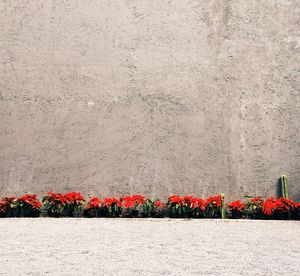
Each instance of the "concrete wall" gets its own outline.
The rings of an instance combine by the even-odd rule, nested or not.
[[[30,192],[42,194],[49,190],[64,192],[74,190],[82,191],[86,195],[114,195],[139,192],[151,196],[162,196],[171,193],[192,193],[205,196],[223,191],[232,198],[248,195],[274,195],[276,180],[283,172],[290,176],[290,191],[295,199],[300,199],[300,72],[300,4],[298,0],[218,0],[52,0],[2,1],[0,3],[0,127],[0,195]]]

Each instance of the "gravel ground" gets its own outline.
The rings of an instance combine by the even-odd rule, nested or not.
[[[44,218],[32,219],[20,218],[18,219],[0,219],[0,275],[133,275],[279,275],[300,275],[300,222],[284,221],[206,220],[135,219],[56,219]]]

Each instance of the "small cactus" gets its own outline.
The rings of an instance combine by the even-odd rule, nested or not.
[[[281,185],[281,187],[282,197],[287,199],[289,198],[288,189],[288,180],[287,175],[281,175],[280,179]]]
[[[225,194],[223,193],[221,193],[221,202],[222,200],[221,207],[221,218],[224,219],[225,219],[226,214],[225,205]]]

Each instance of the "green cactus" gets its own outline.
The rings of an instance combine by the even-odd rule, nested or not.
[[[287,198],[287,199],[289,198],[288,189],[288,179],[287,175],[281,175],[280,179],[281,181],[281,188],[282,196],[283,198]]]
[[[285,198],[285,191],[284,182],[284,178],[282,174],[280,177],[281,191],[281,197]]]
[[[223,193],[220,194],[222,203],[220,204],[222,204],[221,207],[221,218],[224,219],[225,219],[226,214],[225,205],[225,194]]]

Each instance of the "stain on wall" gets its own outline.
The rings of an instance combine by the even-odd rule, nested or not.
[[[173,193],[207,195],[224,192],[234,198],[246,195],[275,195],[277,178],[284,172],[290,177],[290,192],[294,199],[300,199],[300,16],[300,6],[298,0],[233,1],[216,1],[183,0],[179,1],[147,0],[55,0],[0,1],[0,4],[0,173],[0,195],[33,192],[41,195],[49,190],[64,192],[77,189],[87,195],[115,195],[139,192],[154,197]]]

